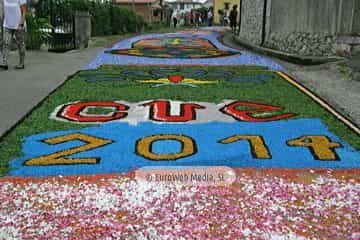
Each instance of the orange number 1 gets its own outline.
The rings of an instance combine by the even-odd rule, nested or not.
[[[244,135],[246,136],[241,135],[237,135],[221,140],[220,143],[225,144],[229,144],[237,141],[244,140],[248,141],[250,145],[251,150],[253,158],[264,159],[271,159],[271,155],[262,137],[260,136],[254,136]]]

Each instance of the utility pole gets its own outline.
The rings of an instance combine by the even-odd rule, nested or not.
[[[161,13],[160,18],[160,22],[163,23],[163,0],[160,0]]]
[[[152,17],[153,13],[150,1],[148,4],[148,9],[150,13],[149,16],[149,23],[152,24]]]

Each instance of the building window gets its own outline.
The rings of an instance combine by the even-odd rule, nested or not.
[[[225,10],[229,10],[230,6],[230,3],[229,2],[225,2],[224,4],[224,8]]]
[[[185,6],[185,4],[184,3],[180,3],[180,9],[183,10],[184,10]]]
[[[155,9],[153,12],[153,16],[156,17],[158,17],[160,14],[160,9]]]

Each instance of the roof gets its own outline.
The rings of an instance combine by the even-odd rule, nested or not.
[[[195,4],[201,4],[201,2],[192,0],[176,0],[174,1],[165,1],[166,3],[171,4],[180,3]]]
[[[202,4],[214,4],[214,0],[207,0]]]
[[[141,4],[154,3],[157,1],[155,0],[114,0],[115,3],[120,4],[133,4],[131,3],[137,4]]]

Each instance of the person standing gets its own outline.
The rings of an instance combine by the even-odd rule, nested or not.
[[[237,23],[237,5],[234,5],[233,8],[230,13],[230,25],[233,33],[236,33]]]
[[[193,25],[193,9],[191,9],[188,15],[190,25]]]
[[[25,69],[25,24],[27,8],[26,0],[2,0],[4,9],[3,26],[3,63],[0,67],[6,70],[8,69],[8,62],[11,45],[13,38],[17,45],[19,52],[19,64],[14,68],[19,69]]]
[[[210,7],[207,14],[208,24],[208,26],[212,26],[213,24],[213,9],[214,8]]]
[[[175,28],[177,27],[178,20],[177,17],[177,13],[178,12],[174,11],[172,17],[174,29]]]
[[[199,10],[195,10],[195,22],[196,28],[198,28],[200,24],[200,20],[201,22],[200,18],[200,14]]]

